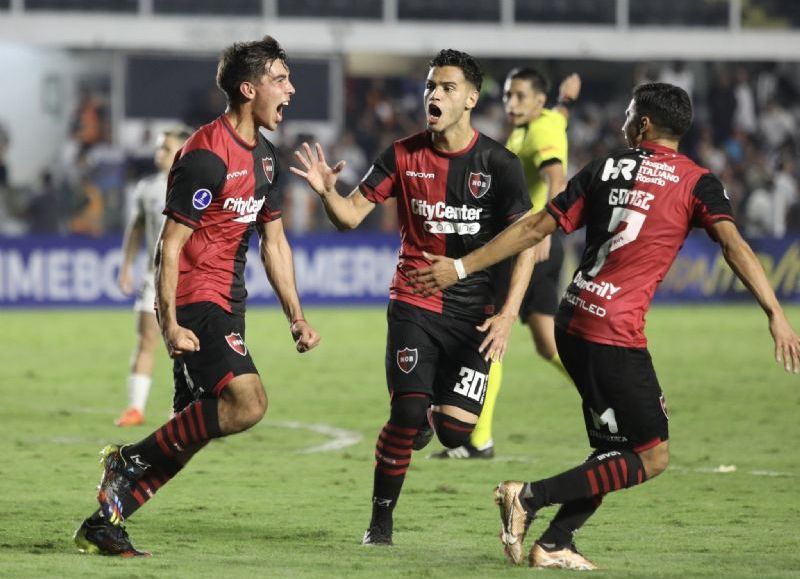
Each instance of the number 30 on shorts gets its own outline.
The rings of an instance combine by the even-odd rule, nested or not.
[[[476,371],[467,367],[461,367],[459,372],[460,380],[455,386],[453,391],[458,394],[474,400],[483,405],[487,380],[487,375]]]

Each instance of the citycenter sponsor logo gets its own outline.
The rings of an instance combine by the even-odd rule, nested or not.
[[[442,234],[475,235],[480,231],[481,225],[478,221],[483,210],[482,208],[471,207],[465,204],[458,207],[450,206],[441,201],[433,204],[429,203],[425,200],[412,199],[411,204],[412,213],[425,218],[424,228],[427,233]]]
[[[479,220],[483,208],[471,207],[465,204],[458,207],[450,206],[441,201],[431,204],[425,200],[419,199],[411,199],[411,206],[412,213],[422,216],[429,220],[434,218],[467,221],[475,221]]]
[[[582,276],[582,272],[578,271],[573,281],[573,282],[579,289],[593,293],[598,296],[606,299],[610,301],[621,288],[610,282],[596,282],[587,280]]]
[[[244,223],[249,223],[255,221],[258,213],[264,204],[266,198],[262,198],[257,200],[251,197],[246,199],[240,197],[236,198],[227,198],[223,205],[223,210],[233,211],[241,216],[233,220]]]

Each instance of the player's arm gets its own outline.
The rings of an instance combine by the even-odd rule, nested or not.
[[[487,244],[458,260],[426,253],[425,257],[431,261],[431,266],[408,272],[410,282],[414,287],[414,292],[426,296],[450,287],[460,279],[470,274],[484,269],[537,244],[557,229],[557,223],[546,209],[535,213],[529,213],[504,230]]]
[[[783,364],[786,371],[800,372],[800,339],[793,329],[780,305],[763,269],[753,251],[739,233],[735,225],[731,221],[723,220],[715,223],[711,226],[712,232],[720,244],[724,258],[737,276],[751,292],[768,317],[770,332],[774,340],[776,361]]]
[[[547,185],[547,198],[548,202],[564,189],[566,182],[566,176],[563,163],[557,159],[552,159],[539,167],[539,174],[543,178]],[[534,263],[541,263],[549,258],[551,243],[551,238],[547,237],[533,249],[533,253]]]
[[[554,159],[539,168],[540,175],[545,179],[548,188],[547,197],[548,202],[555,198],[560,192],[564,190],[567,181],[564,166],[561,161]]]
[[[487,244],[458,260],[424,253],[425,257],[431,261],[431,266],[414,270],[407,273],[414,292],[424,296],[430,295],[451,286],[457,281],[472,273],[483,269],[539,243],[559,227],[566,233],[570,233],[583,226],[587,195],[597,174],[601,167],[601,160],[596,160],[587,165],[569,181],[564,191],[557,196],[545,209],[535,213],[529,213],[505,229]]]
[[[178,324],[176,314],[176,293],[178,278],[180,253],[183,247],[193,232],[191,228],[167,216],[164,223],[157,245],[155,258],[156,272],[156,296],[158,311],[158,319],[161,329],[163,338],[170,357],[177,357],[186,353],[200,350],[199,338],[190,330],[182,327]]]
[[[298,351],[302,353],[316,346],[320,340],[320,336],[312,326],[305,320],[296,286],[295,273],[291,248],[285,234],[282,219],[277,219],[260,224],[259,230],[260,240],[260,255],[268,280],[273,287],[288,321],[290,329]]]
[[[172,167],[168,181],[168,188],[164,213],[166,217],[156,249],[156,282],[158,317],[163,337],[170,356],[174,357],[200,349],[199,339],[192,331],[178,324],[176,312],[176,297],[179,274],[179,265],[181,252],[195,229],[200,227],[205,209],[210,205],[216,192],[221,191],[224,184],[227,170],[224,161],[212,151],[202,148],[196,148],[186,152],[182,151]]]
[[[580,94],[581,88],[581,77],[576,73],[572,73],[563,79],[559,88],[559,95],[557,105],[553,110],[562,114],[565,118],[569,119],[570,110],[577,100]]]
[[[504,304],[498,313],[485,321],[478,329],[487,333],[478,351],[483,353],[486,360],[499,361],[503,359],[514,322],[517,318],[534,268],[535,259],[534,248],[529,248],[524,250],[515,257],[507,294]]]
[[[326,162],[321,145],[316,143],[314,152],[307,143],[303,143],[303,151],[295,151],[295,156],[304,169],[290,167],[291,172],[305,179],[313,190],[319,195],[323,202],[325,210],[330,220],[338,230],[344,231],[356,228],[374,208],[375,204],[369,201],[357,187],[346,197],[342,197],[336,189],[336,182],[338,175],[345,166],[345,161],[339,161],[332,169]]]
[[[118,277],[118,285],[125,295],[130,295],[133,290],[132,266],[139,249],[141,246],[144,233],[144,224],[145,226],[144,214],[140,207],[140,201],[137,199],[134,212],[127,226],[123,237],[122,252],[122,262]]]

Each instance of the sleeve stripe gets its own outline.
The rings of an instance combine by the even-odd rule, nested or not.
[[[565,213],[552,201],[547,204],[545,208],[556,221],[559,227],[566,233],[570,233],[579,228],[581,224],[574,221],[576,217],[580,222],[580,217],[585,201],[583,198],[579,198],[569,208]]]
[[[200,222],[192,219],[175,211],[174,209],[168,208],[163,211],[163,214],[168,216],[172,218],[176,221],[180,223],[188,226],[192,228],[192,229],[196,229],[200,226]]]
[[[282,218],[282,210],[277,210],[275,211],[270,211],[266,213],[262,212],[258,214],[257,219],[258,223],[268,223],[276,220]]]
[[[547,211],[558,221],[564,215],[557,206],[556,206],[550,201],[546,206]]]
[[[387,178],[383,180],[377,188],[372,187],[363,182],[358,185],[358,188],[367,200],[374,204],[379,204],[381,203],[391,196],[391,187],[389,187],[389,191],[385,194],[381,193],[378,189],[383,189],[384,184],[388,181],[391,183],[391,179],[387,177]]]
[[[538,167],[540,170],[550,165],[557,164],[563,164],[562,160],[560,158],[556,157],[552,157],[547,159],[546,159],[541,162]]]
[[[358,186],[359,189],[363,195],[367,198],[371,200],[370,196],[375,194],[374,189],[362,182]]]
[[[709,214],[707,218],[709,221],[714,222],[722,220],[736,221],[732,215],[722,213],[724,214]]]

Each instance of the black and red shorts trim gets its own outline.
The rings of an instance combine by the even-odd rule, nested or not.
[[[222,391],[233,378],[243,374],[258,373],[245,342],[245,325],[244,316],[229,313],[217,304],[210,302],[200,302],[178,307],[176,311],[178,324],[193,331],[200,341],[200,351],[185,354],[174,361],[173,370],[175,392],[173,405],[176,413],[192,402],[201,398],[219,397]]]
[[[595,343],[568,333],[563,328],[556,326],[555,337],[560,358],[573,380],[581,396],[586,429],[591,447],[600,450],[631,450],[635,452],[641,452],[669,439],[668,418],[663,396],[649,353],[646,348],[631,348]]]
[[[478,350],[484,336],[472,322],[440,314],[397,300],[390,300],[387,312],[388,332],[385,363],[387,382],[391,397],[419,393],[430,396],[434,405],[452,405],[479,416],[483,406],[488,379],[489,364]]]

